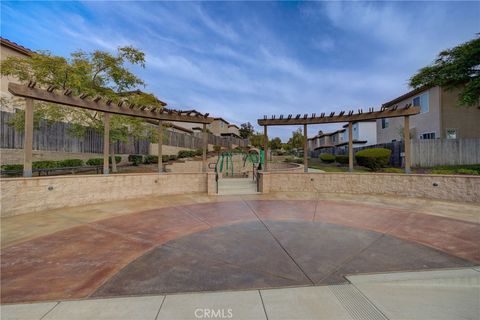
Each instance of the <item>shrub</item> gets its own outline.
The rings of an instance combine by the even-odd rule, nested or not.
[[[347,155],[336,155],[335,157],[335,161],[340,164],[348,164],[349,162],[349,156]]]
[[[93,166],[98,166],[103,165],[103,158],[91,158],[86,161],[86,165]],[[121,162],[122,157],[120,156],[115,156],[115,161],[118,165],[119,162]],[[112,159],[110,155],[109,160],[110,165],[112,163]]]
[[[213,149],[215,152],[220,152],[221,148],[221,146],[219,145],[215,145],[214,144]]]
[[[44,160],[40,161],[34,161],[32,164],[32,168],[35,169],[41,169],[54,168],[58,168],[58,161],[47,160]]]
[[[103,158],[91,158],[86,161],[86,164],[90,166],[98,166],[103,164]]]
[[[335,156],[330,154],[321,154],[320,157],[321,160],[326,163],[331,163],[335,161]]]
[[[80,159],[64,159],[66,160],[58,161],[58,167],[80,167],[84,165],[84,161]]]
[[[128,156],[128,160],[130,163],[131,161],[134,166],[137,166],[143,162],[143,157],[142,155],[138,155],[132,154]]]
[[[23,165],[21,164],[11,164],[7,165],[2,165],[1,168],[2,170],[11,171],[23,171]]]
[[[448,175],[455,174],[455,170],[451,169],[435,169],[430,173],[435,174]]]
[[[196,149],[195,151],[195,155],[198,156],[202,156],[203,154],[203,149]]]
[[[398,168],[384,168],[382,171],[386,173],[404,173],[404,169]]]
[[[174,161],[172,160],[177,160],[178,157],[175,155],[169,155],[169,160]]]
[[[158,163],[158,156],[156,155],[146,155],[144,158],[144,163],[147,164]],[[163,155],[162,157],[162,162],[163,160]]]
[[[363,166],[375,171],[387,165],[389,162],[391,154],[391,150],[382,148],[371,148],[369,149],[365,149],[357,152],[355,155],[356,160],[359,165]]]
[[[197,151],[187,150],[180,150],[178,153],[178,158],[185,158],[192,157],[196,156]]]
[[[459,169],[455,171],[459,174],[478,175],[480,174],[480,172],[479,171],[471,169]]]

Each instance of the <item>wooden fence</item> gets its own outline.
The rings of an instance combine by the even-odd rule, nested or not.
[[[480,138],[467,138],[463,139],[442,139],[420,140],[413,140],[411,145],[412,159],[412,166],[417,167],[429,167],[439,165],[452,165],[475,164],[480,164]]]
[[[412,167],[430,167],[440,165],[452,165],[475,164],[480,164],[480,138],[472,138],[468,139],[454,139],[450,140],[446,139],[411,140]],[[354,148],[354,153],[367,148],[383,148],[390,149],[392,152],[389,165],[393,167],[403,167],[403,160],[404,144],[402,140],[393,142]],[[310,156],[318,158],[321,153],[327,153],[337,155],[343,155],[348,154],[348,148],[329,148],[327,149],[317,150],[310,152]]]
[[[75,137],[70,132],[72,124],[60,122],[48,123],[42,120],[38,128],[34,130],[33,143],[33,149],[38,150],[68,152],[91,153],[103,153],[103,133],[91,128],[86,128],[84,137]],[[10,112],[0,111],[0,148],[15,149],[23,149],[24,135],[23,130],[17,130],[9,124],[14,115]],[[164,144],[184,148],[197,149],[202,148],[203,141],[200,135],[196,136],[177,132],[167,131],[164,136]],[[130,137],[128,142],[116,142],[114,146],[116,154],[148,154],[150,142],[147,140]],[[230,147],[233,145],[248,146],[248,140],[232,137],[220,137],[209,134],[208,140],[210,144],[216,144],[225,147]]]

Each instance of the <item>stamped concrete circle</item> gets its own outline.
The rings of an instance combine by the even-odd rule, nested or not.
[[[297,200],[238,200],[173,206],[119,216],[87,223],[3,248],[1,254],[1,302],[15,302],[147,294],[282,287],[289,286],[334,284],[346,282],[345,275],[363,273],[384,272],[471,266],[480,262],[478,248],[480,229],[478,224],[436,216],[382,207],[333,201]]]

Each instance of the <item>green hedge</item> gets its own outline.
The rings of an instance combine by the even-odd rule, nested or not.
[[[86,164],[90,166],[98,166],[103,165],[103,158],[91,158],[86,161]],[[117,163],[121,162],[121,156],[115,156],[115,162]],[[109,160],[110,165],[112,163],[112,159],[110,155]]]
[[[369,149],[365,149],[357,152],[355,155],[356,160],[358,165],[366,167],[372,170],[372,171],[376,171],[383,167],[387,166],[390,160],[391,153],[391,149],[377,148],[371,148]]]
[[[203,153],[202,149],[197,149],[195,150],[180,150],[178,153],[178,158],[186,158],[190,157],[201,156]]]
[[[145,164],[149,164],[158,163],[158,156],[156,155],[146,155],[144,158],[144,162]],[[162,162],[163,160],[163,155],[162,157]]]
[[[55,161],[51,160],[47,160],[37,161],[32,162],[32,169],[52,169],[56,168],[75,167],[80,167],[84,165],[83,160],[79,159],[64,159],[66,160]],[[10,165],[2,165],[1,168],[2,170],[11,171],[23,171],[23,164],[12,164]]]
[[[214,144],[213,149],[215,152],[220,152],[221,148],[221,146],[219,145],[215,145]]]
[[[143,155],[140,155],[132,154],[128,156],[128,160],[130,163],[131,161],[134,166],[137,166],[143,162]]]
[[[321,154],[319,158],[324,162],[327,163],[333,163],[335,160],[335,156],[330,154]]]
[[[2,170],[11,171],[23,171],[23,165],[21,164],[10,164],[6,165],[2,165],[1,168]]]
[[[347,155],[336,155],[335,157],[335,161],[340,164],[349,164],[349,156]]]

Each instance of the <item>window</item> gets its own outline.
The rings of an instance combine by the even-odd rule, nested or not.
[[[435,139],[435,132],[429,132],[431,133],[426,133],[420,134],[420,139]]]
[[[446,138],[449,139],[457,139],[457,130],[455,129],[446,129]]]
[[[388,128],[389,124],[389,120],[388,118],[384,118],[380,121],[382,121],[382,129]]]
[[[412,103],[414,107],[415,106],[420,107],[421,111],[421,113],[424,113],[429,112],[429,95],[428,93],[424,93],[414,98],[413,99]]]

